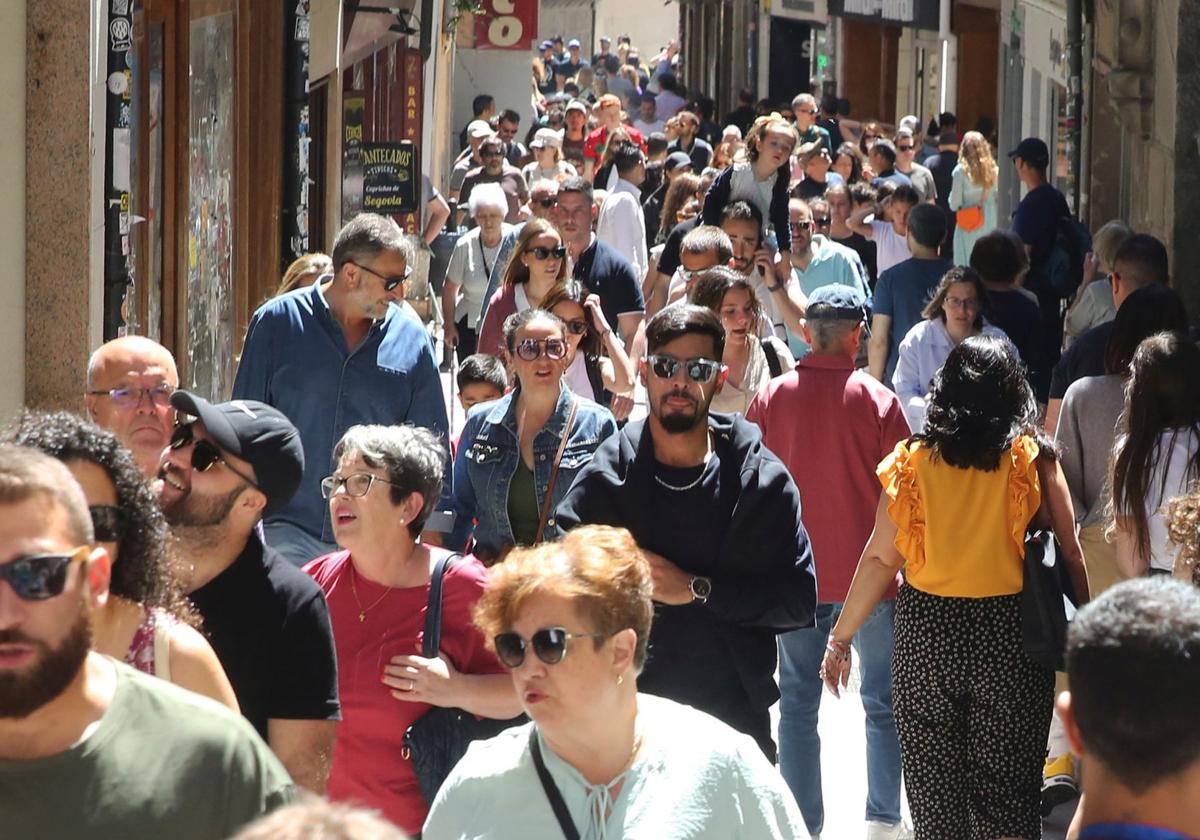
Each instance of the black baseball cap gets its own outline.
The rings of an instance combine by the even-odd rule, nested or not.
[[[175,390],[169,399],[173,407],[200,420],[209,436],[222,450],[249,463],[254,471],[258,488],[268,497],[264,515],[278,511],[292,498],[300,484],[304,469],[304,453],[298,430],[284,414],[269,405],[253,400],[236,400],[215,404],[185,390]]]
[[[691,169],[693,166],[692,158],[686,153],[681,151],[676,151],[667,156],[664,168],[669,171],[673,171],[678,168],[685,167]]]
[[[1020,158],[1032,166],[1043,169],[1049,166],[1050,159],[1048,147],[1044,141],[1035,137],[1027,137],[1021,141],[1017,147],[1008,153],[1009,158]]]

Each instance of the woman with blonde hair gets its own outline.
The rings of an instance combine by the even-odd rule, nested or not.
[[[666,699],[638,692],[637,680],[646,662],[654,609],[652,568],[626,529],[587,525],[574,530],[561,541],[514,552],[491,572],[485,593],[475,607],[475,621],[505,667],[532,722],[489,740],[475,742],[451,773],[434,803],[421,835],[429,840],[485,836],[498,840],[537,837],[654,837],[663,840],[721,838],[777,838],[802,836],[800,813],[786,785],[752,740],[709,715]]]
[[[502,325],[509,316],[525,309],[539,308],[552,291],[560,290],[567,279],[567,253],[560,234],[553,224],[543,219],[532,219],[525,224],[514,246],[503,276],[501,287],[493,295],[489,302],[478,333],[477,351],[500,357],[505,355],[505,342]]]
[[[320,276],[333,273],[331,257],[323,253],[307,253],[296,259],[290,264],[273,296],[277,297],[300,288],[310,285]]]
[[[1066,314],[1064,325],[1064,348],[1093,326],[1113,320],[1116,312],[1109,275],[1112,270],[1118,248],[1134,233],[1122,220],[1112,220],[1103,225],[1093,237],[1093,250],[1084,256],[1082,288]]]
[[[953,243],[953,260],[956,265],[968,265],[976,241],[997,227],[997,202],[998,168],[986,139],[979,132],[971,131],[965,134],[960,145],[960,159],[952,173],[952,189],[948,200],[950,208],[956,213],[956,225]]]

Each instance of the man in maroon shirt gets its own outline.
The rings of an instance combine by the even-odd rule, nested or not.
[[[751,403],[746,418],[760,426],[766,446],[784,462],[800,490],[803,521],[811,536],[819,584],[815,626],[779,635],[781,714],[779,729],[780,768],[800,807],[810,834],[820,835],[824,819],[817,720],[822,688],[818,673],[831,627],[838,618],[860,556],[872,532],[881,494],[875,467],[910,431],[900,402],[893,392],[854,366],[868,312],[861,290],[836,284],[817,289],[809,299],[802,331],[812,349],[792,372],[773,380]],[[891,684],[895,589],[894,585],[853,642],[861,664],[868,756],[867,838],[904,837],[900,809],[900,750],[892,713]]]

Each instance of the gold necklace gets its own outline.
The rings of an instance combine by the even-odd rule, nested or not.
[[[355,580],[356,574],[352,559],[350,562],[350,581],[353,597],[359,609],[358,615],[360,623],[365,622],[366,615],[368,611],[381,603],[390,593],[394,587],[388,586],[386,590],[376,601],[366,608],[363,607],[357,593]]]

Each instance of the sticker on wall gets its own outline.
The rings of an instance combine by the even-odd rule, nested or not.
[[[130,50],[131,46],[131,42],[132,28],[129,19],[124,17],[119,17],[112,20],[109,27],[110,37],[110,49],[115,52],[122,52]]]
[[[125,95],[129,85],[129,79],[124,72],[113,72],[108,78],[108,88],[111,93],[115,95]]]
[[[112,0],[111,10],[112,16],[121,16],[128,15],[129,11],[129,0]]]

